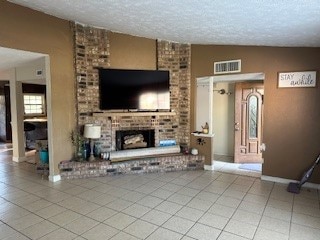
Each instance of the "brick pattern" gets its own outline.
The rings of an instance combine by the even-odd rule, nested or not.
[[[205,158],[203,155],[188,155],[179,154],[175,155],[162,156],[154,157],[147,157],[128,161],[112,163],[109,161],[79,162],[62,162],[59,164],[60,174],[62,179],[86,178],[104,176],[108,175],[123,174],[135,174],[157,172],[182,171],[193,170],[199,170],[204,168],[204,164]]]
[[[170,70],[171,100],[171,108],[177,112],[177,116],[174,120],[172,127],[176,129],[178,142],[182,145],[189,145],[190,141],[190,102],[191,74],[191,46],[187,44],[182,44],[159,40],[157,44],[158,52],[158,70]]]
[[[110,67],[110,44],[106,30],[85,26],[78,24],[73,24],[75,47],[75,66],[77,98],[76,115],[77,123],[80,130],[85,123],[99,123],[102,127],[102,136],[99,141],[102,151],[110,151],[115,150],[115,130],[143,129],[155,129],[155,146],[159,146],[160,140],[172,139],[176,140],[177,144],[185,145],[189,145],[190,141],[190,93],[191,71],[190,67],[191,55],[191,45],[174,43],[159,40],[157,44],[158,70],[170,70],[171,109],[177,113],[176,115],[133,116],[116,116],[112,117],[94,116],[94,112],[102,112],[99,108],[99,84],[97,67],[101,67],[106,68]]]
[[[74,24],[75,58],[75,67],[77,98],[77,121],[80,126],[90,122],[94,122],[92,115],[93,112],[99,111],[99,83],[97,67],[101,67],[106,68],[110,66],[109,54],[110,48],[106,30],[85,26],[78,24]]]

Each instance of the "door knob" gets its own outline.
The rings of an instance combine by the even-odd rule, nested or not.
[[[237,131],[241,130],[240,129],[239,124],[240,126],[239,122],[235,122],[234,126],[234,130]]]

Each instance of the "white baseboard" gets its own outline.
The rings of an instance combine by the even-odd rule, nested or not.
[[[59,175],[49,175],[49,181],[54,182],[60,181],[61,180],[61,176]]]
[[[204,170],[209,170],[213,171],[214,169],[214,165],[204,165]]]
[[[21,157],[12,157],[12,161],[17,162],[23,162],[27,161],[28,158],[25,156]]]
[[[283,178],[269,176],[263,175],[261,176],[261,180],[269,181],[279,183],[285,184],[289,184],[291,182],[300,182],[296,180],[287,179]],[[306,183],[302,185],[308,188],[316,189],[320,190],[320,184],[318,184],[306,182]]]

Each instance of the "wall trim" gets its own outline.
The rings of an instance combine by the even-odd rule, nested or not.
[[[283,178],[275,177],[264,175],[262,175],[261,178],[261,180],[269,181],[277,183],[288,184],[291,182],[298,182],[300,181],[288,179]],[[316,189],[320,190],[320,184],[318,184],[306,182],[307,183],[303,184],[303,187],[312,188],[312,189]]]
[[[13,155],[12,160],[12,161],[17,162],[23,162],[27,161],[27,157],[26,156],[20,157],[14,157]]]
[[[53,182],[57,182],[61,180],[61,175],[49,175],[49,181]]]

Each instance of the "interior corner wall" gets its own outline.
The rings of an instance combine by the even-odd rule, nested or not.
[[[72,147],[68,136],[75,123],[74,106],[75,106],[74,87],[73,49],[73,37],[69,22],[20,6],[4,1],[0,1],[0,7],[1,11],[0,18],[0,46],[10,48],[40,53],[48,54],[50,58],[51,68],[51,81],[52,103],[52,138],[53,148],[49,150],[54,152],[55,159],[52,159],[54,168],[53,170],[54,174],[59,174],[58,164],[62,160],[70,159],[72,155]]]
[[[264,111],[263,142],[266,143],[266,150],[263,154],[264,161],[262,173],[264,175],[288,179],[294,179],[299,180],[304,172],[313,164],[319,153],[320,128],[319,124],[320,120],[320,90],[319,86],[320,62],[320,48],[269,47],[249,46],[225,46],[203,45],[192,45],[192,76],[191,78],[194,83],[196,77],[209,76],[213,76],[213,62],[220,61],[238,59],[242,60],[242,73],[246,73],[261,72],[265,74],[264,89],[265,87],[264,104]],[[310,88],[277,88],[278,72],[317,71],[317,86]],[[314,173],[310,181],[316,183],[320,183],[320,175]],[[315,169],[319,172],[319,166]]]

